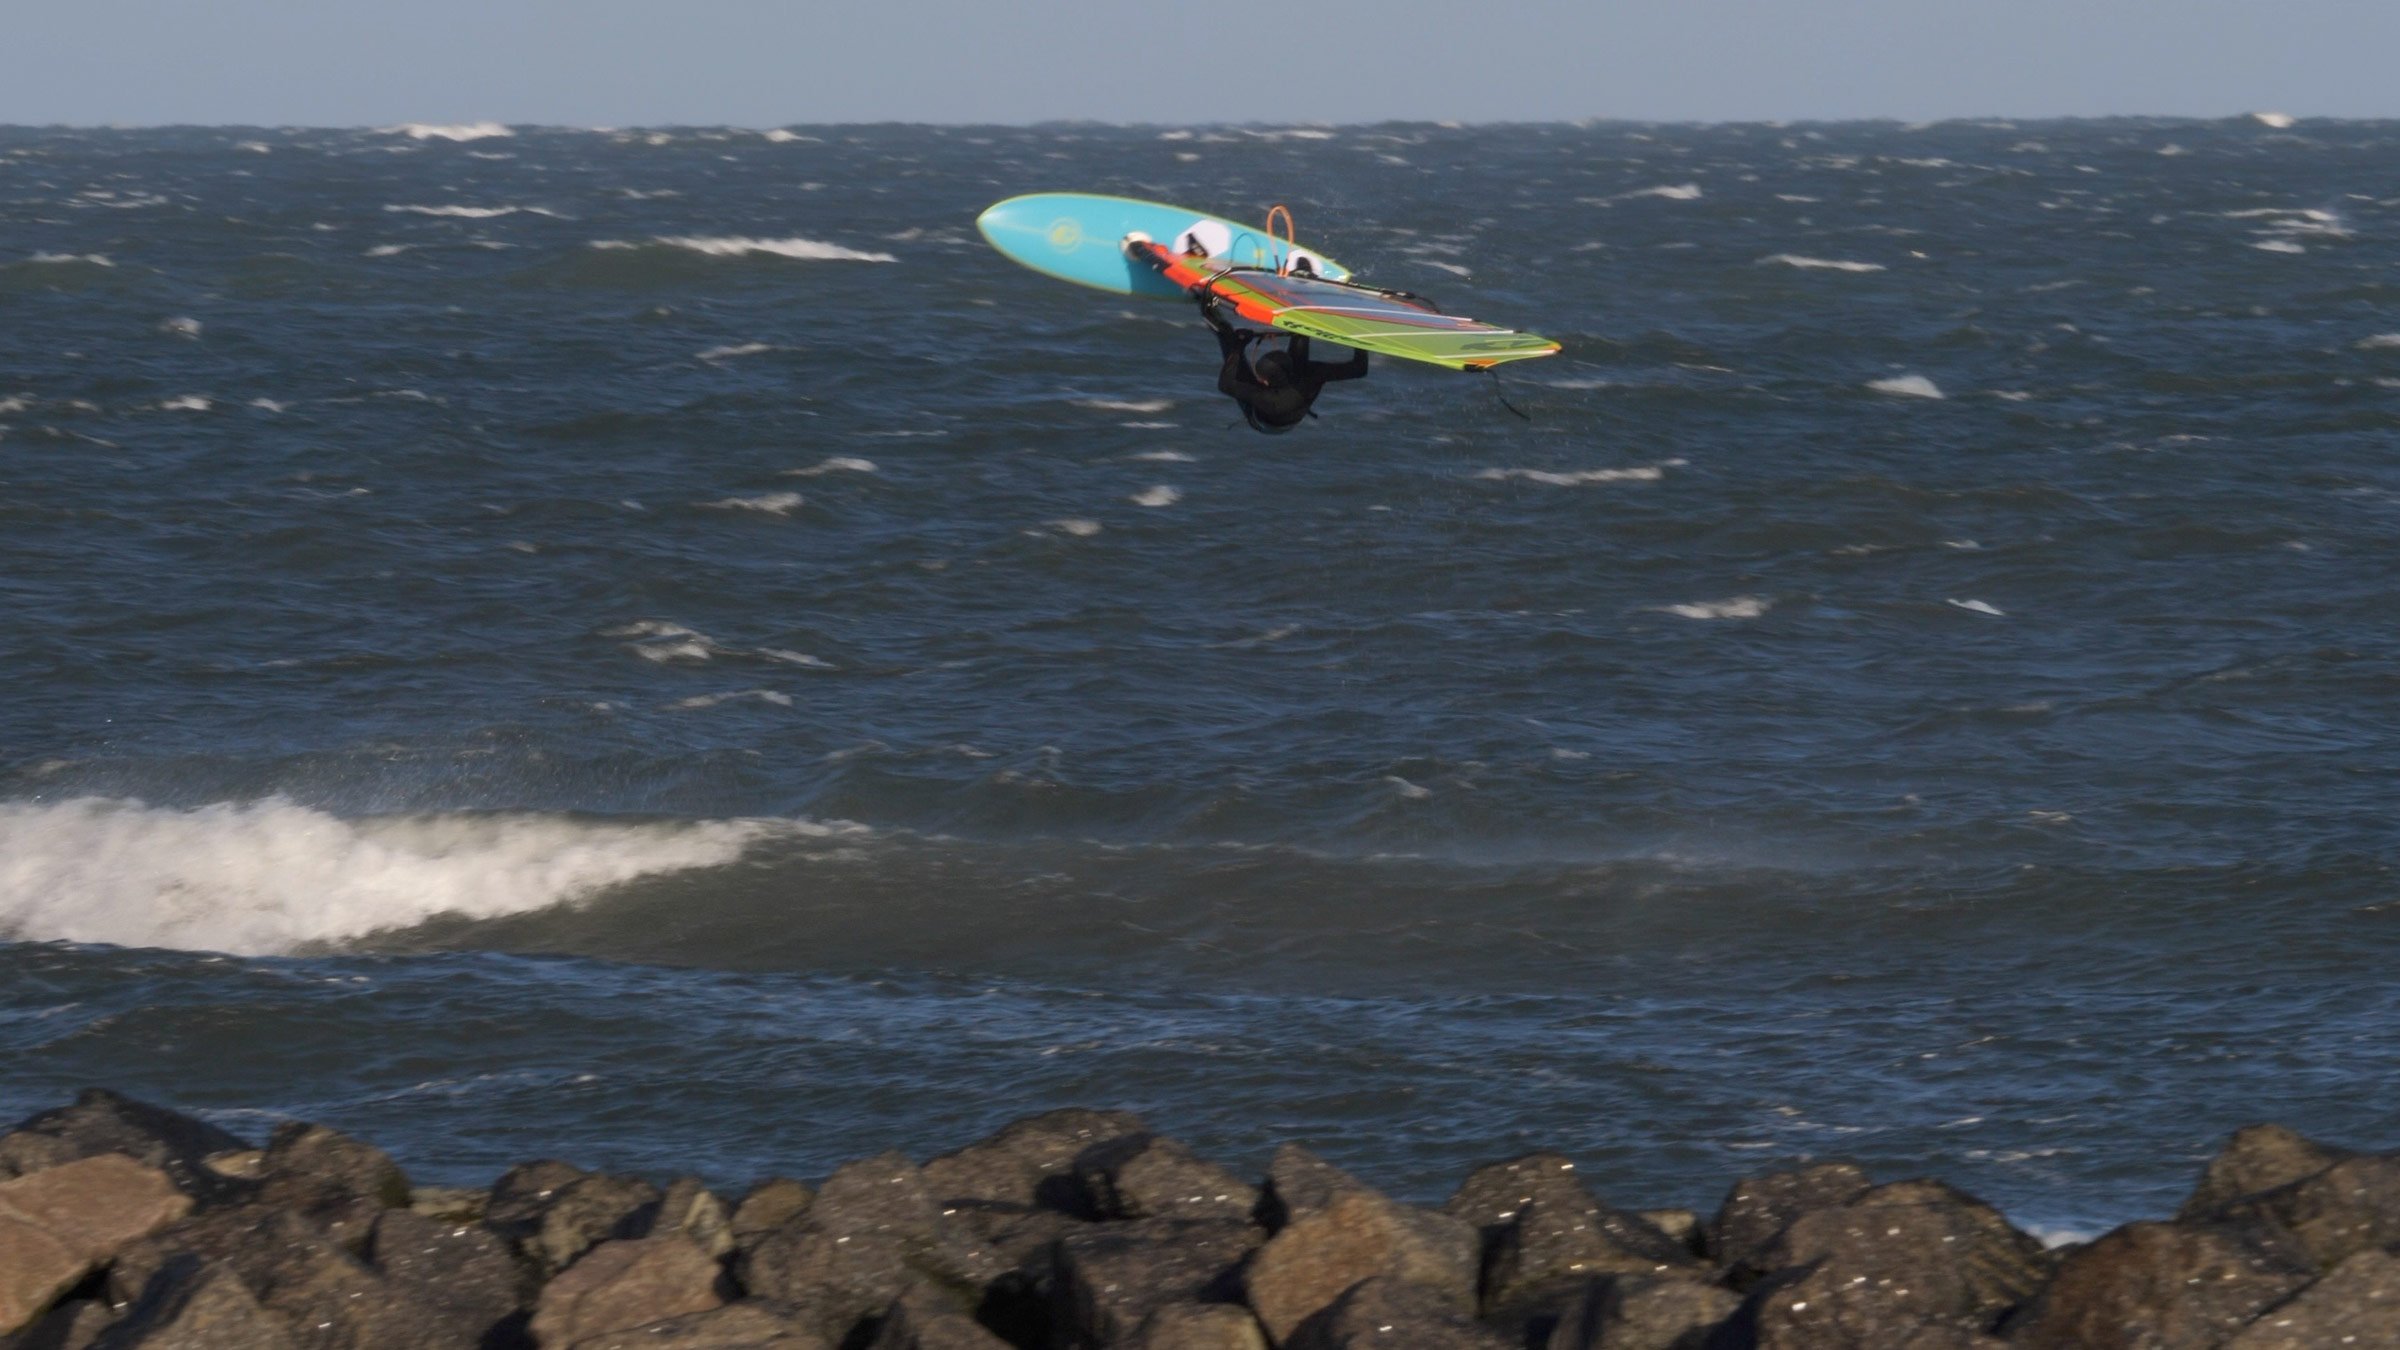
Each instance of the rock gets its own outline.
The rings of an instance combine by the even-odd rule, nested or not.
[[[1372,1188],[1302,1146],[1289,1144],[1279,1147],[1271,1161],[1256,1216],[1272,1231],[1278,1231],[1300,1217],[1324,1211],[1340,1196],[1360,1193],[1377,1194]]]
[[[944,1201],[974,1201],[1046,1208],[1093,1218],[1074,1172],[1076,1159],[1095,1143],[1147,1131],[1141,1121],[1129,1113],[1072,1108],[1052,1111],[1012,1123],[985,1140],[928,1162],[922,1172],[933,1196]]]
[[[1537,1194],[1560,1194],[1564,1189],[1583,1190],[1573,1162],[1561,1154],[1535,1153],[1477,1167],[1443,1205],[1442,1211],[1476,1227],[1488,1240],[1497,1236]]]
[[[78,1160],[0,1184],[0,1216],[12,1217],[43,1228],[93,1265],[104,1263],[127,1243],[147,1235],[187,1215],[194,1205],[163,1170],[118,1154],[103,1154]]]
[[[709,1310],[638,1327],[599,1335],[578,1343],[573,1350],[835,1350],[832,1344],[809,1329],[801,1315],[787,1306],[763,1300],[747,1299]]]
[[[1700,1216],[1690,1209],[1673,1208],[1668,1209],[1635,1211],[1635,1216],[1659,1231],[1696,1258],[1707,1259],[1707,1230]]]
[[[1258,1202],[1258,1190],[1231,1174],[1201,1159],[1174,1140],[1144,1132],[1101,1141],[1084,1150],[1075,1161],[1075,1171],[1088,1211],[1101,1218],[1120,1220],[1151,1218],[1227,1218],[1248,1221]]]
[[[119,1320],[116,1312],[103,1302],[91,1299],[74,1299],[55,1305],[8,1344],[11,1350],[87,1350]]]
[[[203,1204],[219,1199],[238,1188],[205,1165],[209,1155],[248,1148],[246,1142],[219,1128],[166,1109],[135,1101],[105,1089],[91,1088],[80,1094],[73,1105],[36,1114],[19,1123],[9,1135],[0,1138],[0,1170],[22,1175],[73,1160],[108,1153],[124,1154],[165,1172],[179,1189]]]
[[[1882,1345],[1947,1328],[1982,1333],[2040,1286],[2049,1269],[2042,1247],[1986,1204],[1937,1182],[1904,1182],[1873,1189],[1847,1205],[1804,1213],[1759,1256],[1762,1265],[1779,1273],[1755,1290],[1739,1316],[1763,1350]]]
[[[2258,1224],[2279,1240],[2288,1240],[2320,1270],[2329,1269],[2357,1252],[2400,1243],[2400,1159],[2366,1155],[2352,1157],[2284,1186],[2240,1200],[2216,1212],[2217,1220],[2237,1225]]]
[[[756,1240],[786,1225],[805,1211],[814,1200],[814,1192],[802,1183],[788,1178],[771,1177],[753,1186],[736,1205],[731,1214],[730,1230],[738,1248],[745,1251],[756,1245]]]
[[[1473,1321],[1447,1298],[1421,1285],[1380,1276],[1359,1281],[1328,1306],[1310,1315],[1281,1343],[1285,1350],[1514,1350],[1518,1344]]]
[[[2260,1124],[2238,1130],[2207,1165],[2195,1189],[2176,1215],[2178,1221],[2201,1220],[2246,1197],[2283,1187],[2323,1171],[2353,1154],[2314,1142],[2278,1124]]]
[[[2008,1341],[2024,1350],[2194,1350],[2217,1346],[2262,1312],[2309,1284],[2310,1274],[2228,1231],[2204,1227],[2144,1222],[2125,1225],[2068,1255],[2041,1293],[2007,1324]]]
[[[373,1268],[403,1292],[403,1296],[427,1315],[456,1329],[463,1344],[473,1345],[506,1338],[506,1332],[524,1322],[535,1292],[531,1275],[503,1240],[484,1226],[433,1219],[406,1209],[382,1211],[372,1226],[365,1251]]]
[[[0,1183],[0,1335],[19,1330],[41,1314],[53,1300],[128,1245],[184,1217],[194,1205],[163,1170],[121,1154],[103,1153],[70,1161]]]
[[[542,1350],[561,1350],[606,1333],[643,1326],[713,1309],[724,1303],[721,1267],[682,1236],[602,1241],[543,1287],[529,1328]]]
[[[413,1189],[409,1206],[411,1211],[424,1217],[458,1223],[477,1223],[483,1220],[491,1196],[487,1189],[458,1187],[421,1186]]]
[[[385,1152],[327,1127],[291,1121],[277,1128],[253,1173],[259,1185],[255,1201],[289,1209],[311,1220],[344,1245],[355,1250],[364,1244],[368,1230],[382,1210],[409,1206],[413,1193],[405,1175]]]
[[[1004,1273],[1008,1267],[935,1204],[923,1174],[901,1154],[889,1153],[844,1166],[831,1177],[805,1211],[743,1253],[739,1265],[744,1286],[751,1293],[803,1305],[827,1320],[816,1328],[829,1341],[843,1341],[857,1325],[878,1315],[915,1280],[926,1280],[940,1288],[974,1292]]]
[[[1722,1288],[1689,1280],[1623,1275],[1588,1280],[1581,1298],[1572,1302],[1541,1345],[1546,1350],[1701,1350],[1710,1331],[1731,1316],[1743,1302],[1740,1297]]]
[[[1366,1189],[1340,1194],[1321,1209],[1304,1208],[1312,1201],[1295,1186],[1290,1194],[1305,1207],[1265,1244],[1243,1276],[1247,1301],[1276,1343],[1286,1342],[1302,1321],[1330,1305],[1357,1282],[1379,1275],[1422,1288],[1464,1316],[1474,1311],[1480,1251],[1476,1231],[1466,1223],[1443,1213],[1404,1206]]]
[[[736,1250],[730,1216],[724,1204],[695,1177],[683,1176],[672,1181],[660,1199],[645,1236],[659,1236],[679,1232],[712,1258],[721,1258]]]
[[[279,1320],[297,1345],[335,1350],[463,1350],[472,1344],[441,1319],[429,1317],[397,1286],[298,1215],[286,1210],[251,1205],[203,1210],[124,1249],[109,1269],[110,1296],[124,1302],[146,1291],[152,1279],[186,1256],[197,1256],[231,1271],[264,1309]]]
[[[299,1350],[300,1345],[281,1320],[268,1312],[233,1272],[219,1264],[186,1255],[161,1268],[123,1318],[94,1343],[95,1350]]]
[[[1766,1248],[1795,1220],[1809,1212],[1846,1205],[1871,1190],[1873,1184],[1864,1171],[1848,1163],[1826,1163],[1795,1170],[1741,1179],[1730,1189],[1709,1229],[1708,1250],[1739,1288],[1767,1272],[1759,1266]]]
[[[218,1176],[230,1180],[255,1181],[264,1165],[266,1155],[263,1149],[244,1148],[210,1154],[202,1160],[205,1167]]]
[[[0,1336],[14,1332],[31,1323],[88,1272],[91,1263],[83,1253],[38,1225],[19,1219],[0,1216]]]
[[[540,1232],[543,1217],[563,1189],[592,1174],[559,1160],[542,1160],[513,1167],[493,1183],[484,1206],[484,1222],[504,1238],[521,1247],[533,1241]]]
[[[1061,1345],[1096,1348],[1120,1346],[1157,1310],[1172,1303],[1223,1302],[1238,1293],[1239,1268],[1265,1235],[1245,1221],[1151,1219],[1084,1224],[1057,1241],[1052,1289],[1052,1324]]]
[[[885,1310],[869,1350],[1011,1350],[1007,1343],[979,1324],[966,1309],[919,1284],[908,1289]]]
[[[634,1237],[647,1229],[662,1195],[657,1188],[640,1179],[592,1173],[558,1187],[539,1210],[539,1219],[530,1236],[520,1239],[519,1249],[547,1276],[569,1267],[594,1246],[608,1240]]]
[[[1269,1350],[1264,1331],[1248,1308],[1231,1304],[1174,1303],[1159,1308],[1146,1317],[1131,1343],[1133,1350]]]
[[[1591,1277],[1605,1275],[1679,1276],[1697,1280],[1709,1273],[1687,1249],[1635,1216],[1612,1208],[1590,1196],[1569,1174],[1557,1174],[1541,1182],[1536,1198],[1527,1201],[1491,1244],[1483,1272],[1481,1306],[1484,1317],[1504,1326],[1524,1326],[1529,1337],[1537,1340]]]
[[[2346,1350],[2400,1350],[2400,1256],[2387,1251],[2363,1251],[2351,1256],[2290,1299],[2261,1315],[2226,1344],[2226,1350],[2321,1350],[2326,1347],[2342,1347]]]

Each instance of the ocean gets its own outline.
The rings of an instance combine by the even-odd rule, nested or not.
[[[2272,119],[1903,124],[220,129],[0,128],[0,1115],[15,1118],[99,1083],[255,1134],[295,1116],[364,1135],[425,1181],[478,1183],[529,1157],[731,1185],[898,1148],[924,1158],[1052,1105],[1123,1107],[1240,1172],[1298,1141],[1401,1197],[1437,1199],[1479,1161],[1555,1148],[1619,1205],[1712,1207],[1732,1178],[1815,1157],[1949,1179],[2059,1236],[2171,1211],[2226,1131],[2265,1118],[2353,1146],[2388,1146],[2400,1029],[2400,582],[2400,124]],[[1007,264],[971,223],[995,199],[1040,189],[1115,192],[1248,218],[1288,202],[1301,234],[1366,277],[1565,344],[1492,379],[1382,361],[1286,437],[1255,435],[1214,388],[1214,343],[1186,308],[1075,289]]]

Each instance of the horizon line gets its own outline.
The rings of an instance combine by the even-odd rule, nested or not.
[[[0,131],[141,131],[145,130],[334,131],[404,134],[420,129],[454,130],[500,128],[505,135],[524,130],[600,133],[616,131],[711,130],[760,133],[799,128],[1038,129],[1056,127],[1101,127],[1121,129],[1227,129],[1286,128],[1335,129],[1406,125],[1454,129],[1531,126],[1590,128],[1608,125],[1647,127],[1786,127],[1888,125],[1915,129],[1961,124],[1997,127],[2036,123],[2146,122],[2200,124],[2251,121],[2271,130],[2286,130],[2304,123],[2368,124],[2400,121],[2400,113],[2367,117],[2285,113],[2269,109],[2247,109],[2234,113],[1964,114],[1921,119],[1891,115],[1767,118],[1650,118],[1608,115],[1568,118],[1461,118],[1391,117],[1360,120],[1297,118],[1238,121],[1159,121],[1069,117],[1016,120],[962,121],[887,118],[825,121],[795,120],[769,124],[687,121],[587,123],[485,118],[475,120],[326,123],[209,122],[195,121],[24,122],[0,120]]]

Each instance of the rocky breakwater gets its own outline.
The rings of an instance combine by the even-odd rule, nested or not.
[[[1056,1110],[920,1166],[891,1153],[848,1164],[817,1185],[770,1177],[730,1201],[689,1176],[660,1183],[547,1161],[517,1166],[485,1189],[416,1187],[375,1147],[318,1125],[284,1124],[261,1147],[179,1114],[95,1089],[0,1136],[0,1350],[1007,1350],[1506,1350],[1960,1350],[2227,1347],[2237,1350],[2400,1347],[2400,1159],[2331,1149],[2270,1125],[2234,1135],[2173,1220],[2128,1224],[2088,1244],[2049,1250],[1974,1197],[1929,1179],[1882,1183],[1838,1162],[1739,1180],[1714,1215],[1618,1209],[1590,1192],[1564,1157],[1539,1153],[1480,1168],[1439,1208],[1398,1203],[1299,1147],[1284,1147],[1255,1186],[1119,1113]]]

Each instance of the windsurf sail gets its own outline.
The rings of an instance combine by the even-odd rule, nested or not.
[[[1421,297],[1302,274],[1212,265],[1211,260],[1188,258],[1154,242],[1136,242],[1129,246],[1177,286],[1204,286],[1248,322],[1344,346],[1461,370],[1484,369],[1505,362],[1555,354],[1560,345],[1548,338],[1443,314]]]

